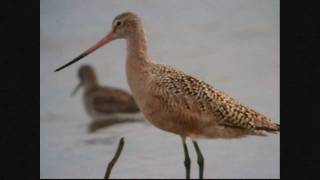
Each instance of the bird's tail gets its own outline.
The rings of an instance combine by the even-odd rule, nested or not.
[[[266,127],[257,127],[254,129],[259,130],[263,130],[268,132],[275,133],[280,131],[280,124],[274,123],[270,126]]]

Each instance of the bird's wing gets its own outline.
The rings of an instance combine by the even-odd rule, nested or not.
[[[241,128],[250,130],[269,129],[277,129],[277,125],[273,123],[269,119],[237,101],[224,93],[214,88],[208,84],[184,73],[173,68],[167,65],[162,65],[158,64],[154,71],[155,75],[159,78],[157,82],[162,91],[170,95],[171,99],[166,100],[173,105],[177,101],[182,111],[191,114],[196,112],[206,116],[210,116],[220,125]]]
[[[101,91],[94,96],[92,100],[92,105],[93,103],[94,109],[98,112],[106,113],[121,112],[126,112],[137,111],[137,107],[131,95],[124,91],[117,89],[106,89],[105,87],[104,91]]]

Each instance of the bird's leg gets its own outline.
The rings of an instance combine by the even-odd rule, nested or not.
[[[197,160],[199,167],[199,179],[203,179],[204,163],[204,159],[199,147],[196,141],[193,140],[193,142],[197,155]]]
[[[184,150],[185,158],[184,164],[186,169],[186,179],[190,179],[190,167],[191,163],[188,151],[186,142],[186,138],[184,137],[182,137],[182,141]]]

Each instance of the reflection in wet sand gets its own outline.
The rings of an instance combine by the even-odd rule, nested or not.
[[[88,128],[88,132],[91,133],[92,133],[98,130],[98,129],[105,128],[109,128],[111,126],[119,124],[132,123],[136,123],[136,122],[140,123],[144,123],[147,122],[143,119],[130,118],[116,117],[111,117],[113,118],[104,119],[106,120],[93,121],[89,124]]]
[[[109,145],[114,144],[114,142],[116,138],[116,136],[111,136],[113,137],[108,137],[98,138],[85,140],[85,144],[86,143],[90,145],[95,145],[100,144]]]

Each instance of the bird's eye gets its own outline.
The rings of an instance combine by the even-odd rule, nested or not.
[[[116,26],[122,25],[121,24],[121,22],[119,20],[116,24]]]

